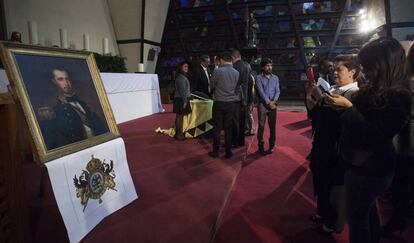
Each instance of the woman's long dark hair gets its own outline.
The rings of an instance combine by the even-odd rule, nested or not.
[[[405,68],[406,58],[404,49],[398,41],[392,38],[380,38],[367,43],[363,46],[358,55],[359,61],[363,68],[363,71],[369,83],[369,87],[377,91],[380,91],[385,88],[395,85],[405,77]]]
[[[362,71],[365,77],[368,81],[367,85],[361,89],[361,94],[365,94],[366,102],[371,103],[375,103],[379,102],[378,98],[382,96],[383,92],[388,88],[398,84],[405,78],[405,73],[406,57],[404,49],[398,41],[392,38],[379,38],[365,44],[361,49],[358,55],[358,58],[362,67]]]
[[[408,52],[407,57],[407,66],[406,64],[407,69],[406,69],[408,77],[410,78],[414,76],[414,44],[412,44]]]
[[[407,61],[406,70],[407,78],[406,82],[403,83],[407,88],[413,92],[414,92],[414,44],[412,44],[408,52],[407,57]]]

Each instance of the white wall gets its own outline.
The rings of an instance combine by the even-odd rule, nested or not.
[[[129,43],[119,44],[120,55],[126,58],[126,64],[128,72],[134,72],[138,71],[138,65],[141,56],[140,49],[141,43],[136,40],[141,39],[141,26],[142,0],[108,0],[108,3],[114,25],[117,41],[129,41]],[[169,4],[169,0],[145,0],[145,16],[144,39],[160,43],[161,41]],[[155,71],[158,54],[160,51],[160,47],[147,44],[145,44],[143,53],[144,61],[144,68],[147,73],[154,73]],[[154,61],[147,61],[148,52],[151,48],[155,49],[157,53]]]
[[[102,38],[109,38],[109,51],[114,55],[119,53],[108,5],[106,0],[4,0],[5,7],[7,28],[9,38],[12,31],[18,31],[22,33],[22,40],[25,44],[29,42],[28,33],[28,21],[35,21],[38,26],[38,33],[40,44],[45,46],[60,45],[59,29],[63,28],[67,29],[69,46],[73,49],[83,49],[83,34],[89,34],[91,51],[102,53]]]
[[[144,67],[147,73],[155,73],[156,66],[158,58],[158,54],[159,54],[161,49],[159,46],[155,46],[147,44],[144,44]],[[147,61],[148,53],[151,48],[153,48],[156,52],[155,56],[154,61]]]
[[[117,40],[136,39],[140,37],[141,33],[141,16],[142,0],[108,0],[108,3],[113,23],[115,28],[115,32]]]
[[[410,22],[414,22],[414,17],[413,13],[414,7],[414,1],[412,0],[390,0],[391,23]],[[414,35],[414,27],[406,27],[404,28],[393,28],[392,30],[392,34],[394,38],[401,41],[406,40],[408,34],[409,35]]]
[[[407,40],[407,35],[414,35],[414,27],[406,27],[402,28],[393,28],[392,30],[392,34],[393,38],[398,39],[396,40],[402,41]]]
[[[392,23],[401,22],[410,22],[414,21],[414,17],[413,13],[414,7],[414,1],[412,0],[390,0],[390,5],[391,21]]]
[[[141,0],[108,0],[108,5],[110,10],[111,16],[113,22],[117,40],[135,40],[140,38],[141,32],[141,12],[142,5]],[[133,43],[119,44],[120,55],[125,58],[126,67],[128,72],[134,72],[138,71],[138,63],[141,55],[140,50],[140,43],[136,42],[131,42]]]
[[[145,33],[145,39],[153,41],[159,43],[161,43],[163,31],[164,31],[165,23],[167,16],[169,4],[169,1],[163,0],[147,0],[146,3],[145,26],[144,35]],[[155,71],[158,55],[162,49],[160,47],[147,44],[145,44],[144,49],[144,65],[148,73],[149,72],[154,73]],[[151,48],[155,49],[156,53],[154,61],[147,61],[148,52]]]
[[[126,67],[128,72],[134,72],[138,71],[138,63],[140,59],[140,44],[135,43],[131,43],[129,44],[120,44],[119,47],[119,51],[120,49],[121,56],[125,58]]]
[[[169,5],[169,1],[163,0],[146,0],[145,21],[145,39],[151,40],[160,43],[162,39],[162,36],[167,15]]]

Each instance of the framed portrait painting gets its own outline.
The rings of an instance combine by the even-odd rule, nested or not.
[[[55,48],[51,48],[7,42],[1,42],[0,47],[1,58],[10,82],[13,96],[22,109],[32,137],[38,160],[43,163],[113,139],[120,135],[100,77],[99,72],[92,53],[80,51]]]

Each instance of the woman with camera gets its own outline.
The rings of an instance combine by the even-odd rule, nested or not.
[[[379,224],[376,203],[376,198],[383,193],[390,185],[394,175],[396,156],[396,152],[392,142],[393,138],[406,123],[409,117],[411,105],[411,94],[406,88],[399,85],[400,81],[404,79],[406,58],[404,50],[396,39],[380,38],[364,44],[358,55],[361,70],[368,82],[362,89],[349,99],[339,95],[328,93],[325,99],[328,105],[340,112],[340,119],[343,127],[339,145],[341,156],[345,163],[346,167],[344,180],[345,184],[345,197],[346,213],[349,226],[349,239],[351,243],[368,243],[379,242],[380,237]]]

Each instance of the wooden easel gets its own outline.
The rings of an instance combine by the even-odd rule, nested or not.
[[[5,242],[32,242],[29,224],[29,217],[24,195],[24,180],[22,170],[22,166],[31,151],[30,138],[30,134],[21,108],[13,99],[11,93],[0,93],[0,243]]]

